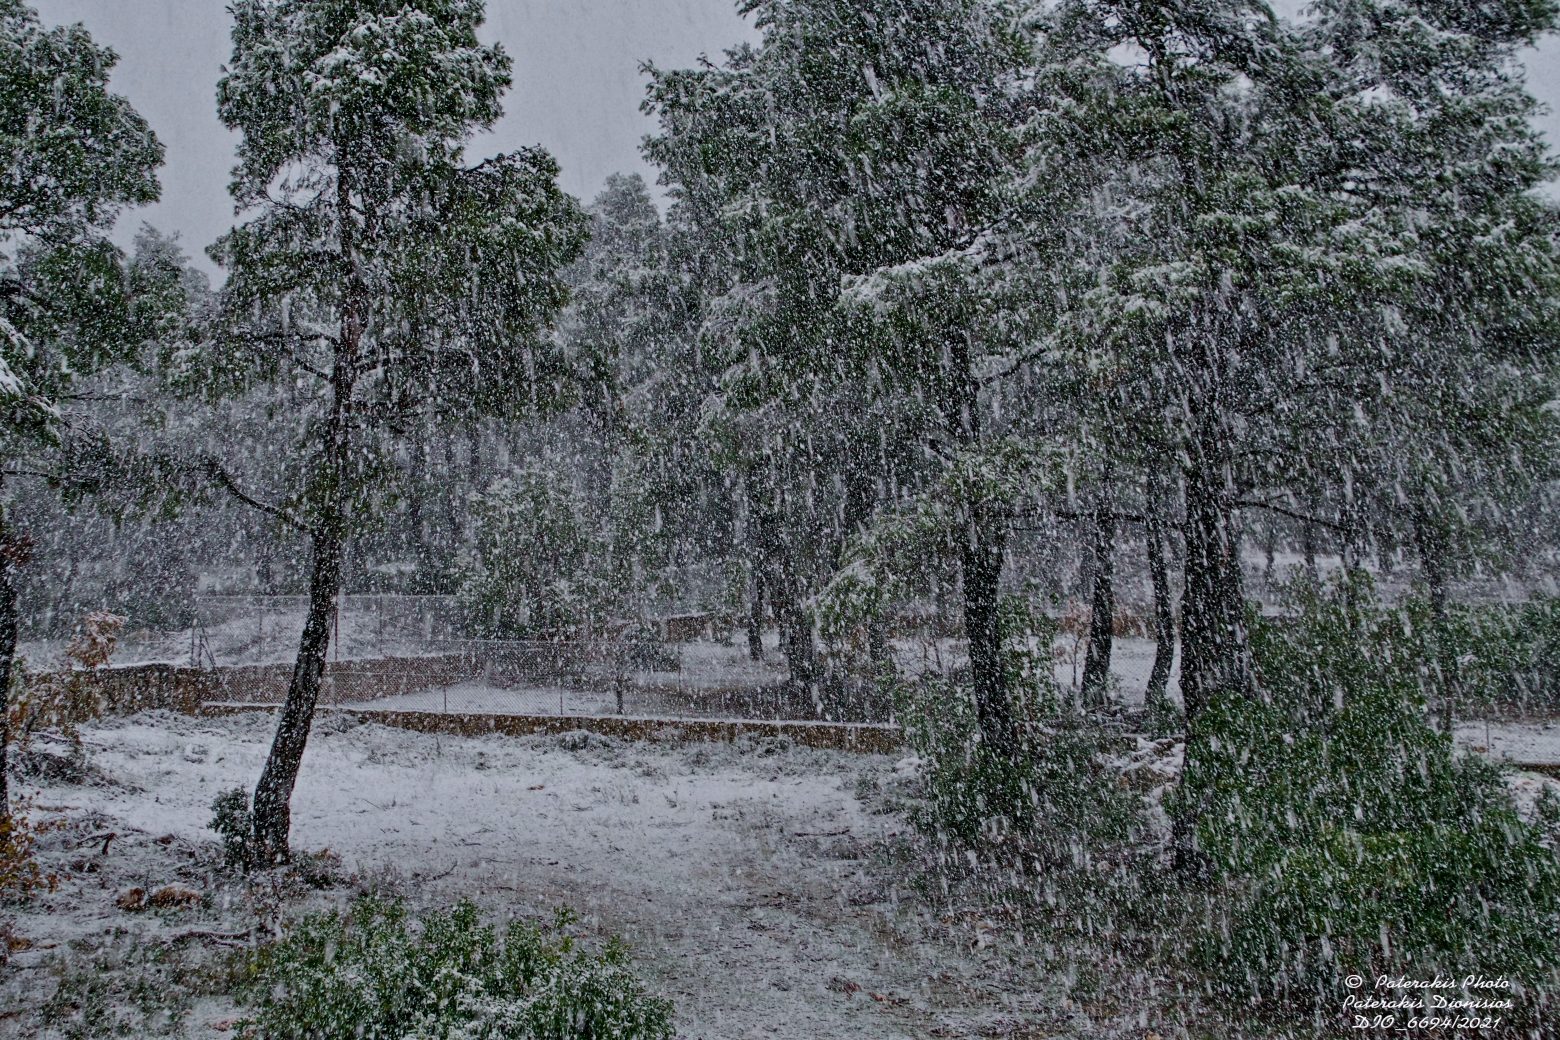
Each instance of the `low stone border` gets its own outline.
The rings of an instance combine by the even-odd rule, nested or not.
[[[778,737],[809,747],[860,753],[895,754],[902,749],[902,732],[898,726],[875,724],[851,724],[805,721],[761,721],[667,717],[531,715],[324,708],[321,712],[346,715],[365,721],[426,733],[444,733],[469,736],[492,734],[511,736],[584,730],[630,740],[731,742],[742,737]],[[201,714],[220,715],[259,710],[277,710],[275,705],[232,702],[209,702],[201,706]]]

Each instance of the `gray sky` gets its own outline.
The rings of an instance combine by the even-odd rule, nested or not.
[[[490,140],[477,143],[478,150],[495,152],[540,142],[560,160],[564,189],[590,199],[610,173],[635,170],[651,175],[637,152],[640,140],[652,127],[637,109],[644,93],[640,64],[649,59],[662,66],[686,66],[702,54],[715,55],[752,32],[735,11],[736,0],[489,0],[486,36],[501,41],[515,60],[515,88],[507,100],[505,117]],[[187,250],[204,262],[203,249],[231,224],[232,213],[226,190],[235,142],[215,118],[215,85],[229,50],[229,21],[223,0],[32,0],[46,24],[83,21],[96,39],[113,47],[122,58],[110,81],[148,119],[167,148],[162,202],[129,215],[120,229],[128,234],[144,220],[163,230],[180,232]],[[1560,110],[1560,40],[1551,38],[1529,58],[1530,87],[1551,109]],[[1541,121],[1552,142],[1560,146],[1560,116],[1552,110]],[[1299,0],[1276,0],[1280,9],[1294,10]]]
[[[736,0],[489,0],[485,38],[500,40],[514,59],[514,88],[505,100],[506,115],[491,137],[475,143],[477,152],[496,152],[541,143],[560,160],[564,189],[589,200],[612,172],[639,171],[654,179],[637,152],[641,138],[654,127],[639,111],[645,84],[639,67],[647,59],[666,67],[689,65],[703,53],[714,57],[752,31],[736,13]],[[121,58],[110,79],[111,89],[128,97],[156,131],[167,150],[161,203],[128,214],[119,231],[127,238],[142,221],[181,234],[184,247],[207,267],[202,250],[233,223],[232,206],[226,193],[236,140],[216,120],[215,90],[221,66],[230,54],[229,21],[224,0],[31,0],[46,25],[82,21],[98,42],[112,46]]]

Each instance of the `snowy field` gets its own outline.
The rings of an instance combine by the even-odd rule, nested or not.
[[[764,744],[629,745],[598,737],[440,738],[327,718],[320,723],[305,758],[293,809],[295,848],[332,850],[359,883],[387,881],[417,902],[440,904],[468,894],[496,915],[540,915],[565,902],[582,912],[587,932],[623,934],[652,985],[676,1002],[681,1037],[707,1039],[1052,1035],[1073,1026],[1092,1036],[1095,1027],[1061,1008],[1034,964],[983,954],[961,925],[922,918],[879,861],[879,851],[906,823],[866,805],[857,791],[896,776],[894,760]],[[32,943],[14,955],[0,1001],[14,1012],[0,1019],[0,1036],[34,1037],[31,1015],[67,962],[81,962],[104,949],[173,942],[191,929],[226,934],[250,927],[267,911],[213,876],[215,836],[205,828],[217,792],[254,782],[274,723],[268,714],[201,720],[157,713],[93,724],[82,731],[92,770],[87,783],[49,782],[30,790],[40,817],[68,822],[43,837],[45,861],[84,866],[19,914],[15,932]],[[114,905],[121,889],[182,881],[210,896],[198,910],[131,915]],[[215,997],[198,1001],[190,1036],[219,1036],[235,1008]],[[1002,1033],[1017,1022],[1048,1025],[1047,1033]],[[103,856],[94,847],[108,831],[118,835]]]
[[[1454,731],[1458,744],[1502,762],[1541,764],[1560,766],[1560,720],[1549,719],[1523,722],[1470,720],[1456,723]]]
[[[145,712],[84,727],[85,766],[30,778],[20,791],[44,824],[39,858],[63,877],[59,888],[18,909],[7,941],[13,952],[0,984],[0,1037],[54,1040],[73,1036],[68,1015],[44,1029],[39,1016],[58,986],[127,971],[149,950],[160,969],[209,979],[223,954],[276,933],[282,919],[371,890],[403,895],[415,906],[436,906],[469,895],[493,916],[544,916],[563,903],[578,909],[586,939],[623,935],[649,984],[677,1004],[679,1036],[688,1040],[968,1037],[1143,1037],[1139,1009],[1068,1000],[1068,974],[976,914],[933,915],[909,883],[898,854],[909,826],[893,801],[914,761],[797,748],[771,738],[726,744],[632,743],[578,732],[525,738],[432,736],[326,715],[316,724],[293,803],[293,847],[339,856],[339,884],[319,892],[263,875],[245,882],[220,869],[209,804],[220,791],[253,783],[275,723],[270,712],[203,719]],[[1174,741],[1140,741],[1110,761],[1125,775],[1142,770],[1149,801],[1173,779],[1181,756]],[[197,989],[183,1036],[227,1037],[238,1008],[219,990]],[[195,896],[190,907],[129,913],[116,902],[132,886],[151,892],[171,882]],[[1541,790],[1560,786],[1537,774],[1514,774],[1509,782],[1529,809]],[[38,748],[61,761],[64,743],[44,736]]]

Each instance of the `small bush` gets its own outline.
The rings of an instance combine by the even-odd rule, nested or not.
[[[1009,641],[1007,680],[1019,724],[1020,754],[1002,757],[980,740],[974,697],[967,683],[930,677],[897,688],[895,706],[910,745],[920,760],[924,803],[911,814],[918,830],[953,847],[1037,867],[1080,863],[1101,847],[1126,837],[1135,821],[1132,801],[1100,762],[1104,735],[1063,700],[1052,679],[1050,651],[1055,625],[1030,617],[1011,603],[1004,604],[1003,630],[1026,635]]]
[[[83,958],[76,956],[56,960],[49,968],[58,975],[58,985],[38,1011],[39,1036],[64,1040],[96,1040],[102,1038],[184,1037],[198,991],[198,969],[179,951],[122,937],[109,948]]]
[[[1457,662],[1460,707],[1482,708],[1553,709],[1560,706],[1560,599],[1551,598],[1513,605],[1462,605],[1451,607],[1440,637],[1447,642],[1443,654]],[[1404,610],[1407,623],[1428,636],[1434,632],[1429,607],[1422,601],[1411,601]]]
[[[1194,724],[1205,753],[1192,760],[1180,795],[1198,805],[1198,843],[1215,867],[1222,911],[1196,951],[1224,991],[1284,1003],[1337,1008],[1341,979],[1354,972],[1364,976],[1480,973],[1517,979],[1547,1000],[1560,964],[1560,866],[1540,831],[1520,820],[1493,766],[1459,752],[1425,721],[1426,666],[1415,633],[1393,612],[1376,610],[1356,597],[1314,596],[1283,626],[1256,622],[1252,645],[1267,700],[1220,696]]]
[[[243,871],[249,870],[255,863],[253,840],[253,817],[247,792],[238,787],[219,794],[212,803],[213,818],[207,826],[219,835],[223,847],[224,861],[230,868]]]
[[[26,815],[28,805],[24,800],[10,806],[9,811],[0,808],[0,900],[24,899],[39,890],[52,891],[58,884],[58,877],[44,870],[37,861],[35,853],[37,835],[51,825],[35,825]]]
[[[239,1030],[249,1040],[671,1040],[671,1005],[648,994],[628,966],[624,948],[613,942],[598,956],[579,948],[560,931],[570,920],[563,914],[550,930],[515,921],[502,932],[481,923],[476,906],[464,900],[449,911],[430,913],[414,924],[400,903],[360,898],[346,912],[309,915],[280,942],[257,953],[240,998],[255,1009]]]

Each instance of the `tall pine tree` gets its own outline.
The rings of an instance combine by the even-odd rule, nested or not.
[[[48,470],[29,468],[24,461],[32,451],[57,441],[62,407],[76,379],[131,355],[139,344],[131,330],[130,281],[122,253],[105,238],[123,207],[155,201],[160,190],[155,174],[162,161],[162,145],[127,100],[108,91],[108,76],[118,57],[95,43],[81,25],[43,28],[34,10],[18,0],[0,0],[0,293],[0,454],[7,460],[0,474],[0,814],[7,812],[5,751],[9,693],[20,622],[18,573],[29,557],[29,539],[11,524],[5,485],[9,479]]]
[[[468,164],[465,142],[498,120],[512,62],[500,47],[481,44],[482,0],[240,0],[234,5],[233,56],[218,89],[222,122],[242,135],[232,192],[243,221],[213,249],[229,273],[222,340],[199,361],[217,383],[236,388],[268,381],[299,381],[312,387],[296,482],[280,500],[261,500],[213,466],[214,478],[307,536],[311,549],[307,617],[278,730],[254,794],[254,839],[262,859],[286,858],[290,799],[318,697],[325,663],[332,603],[342,587],[343,557],[350,537],[375,511],[375,483],[390,446],[415,416],[431,413],[463,419],[508,414],[556,399],[567,372],[548,341],[548,325],[567,297],[559,271],[581,251],[586,222],[576,203],[556,186],[557,165],[543,150],[527,149]]]

